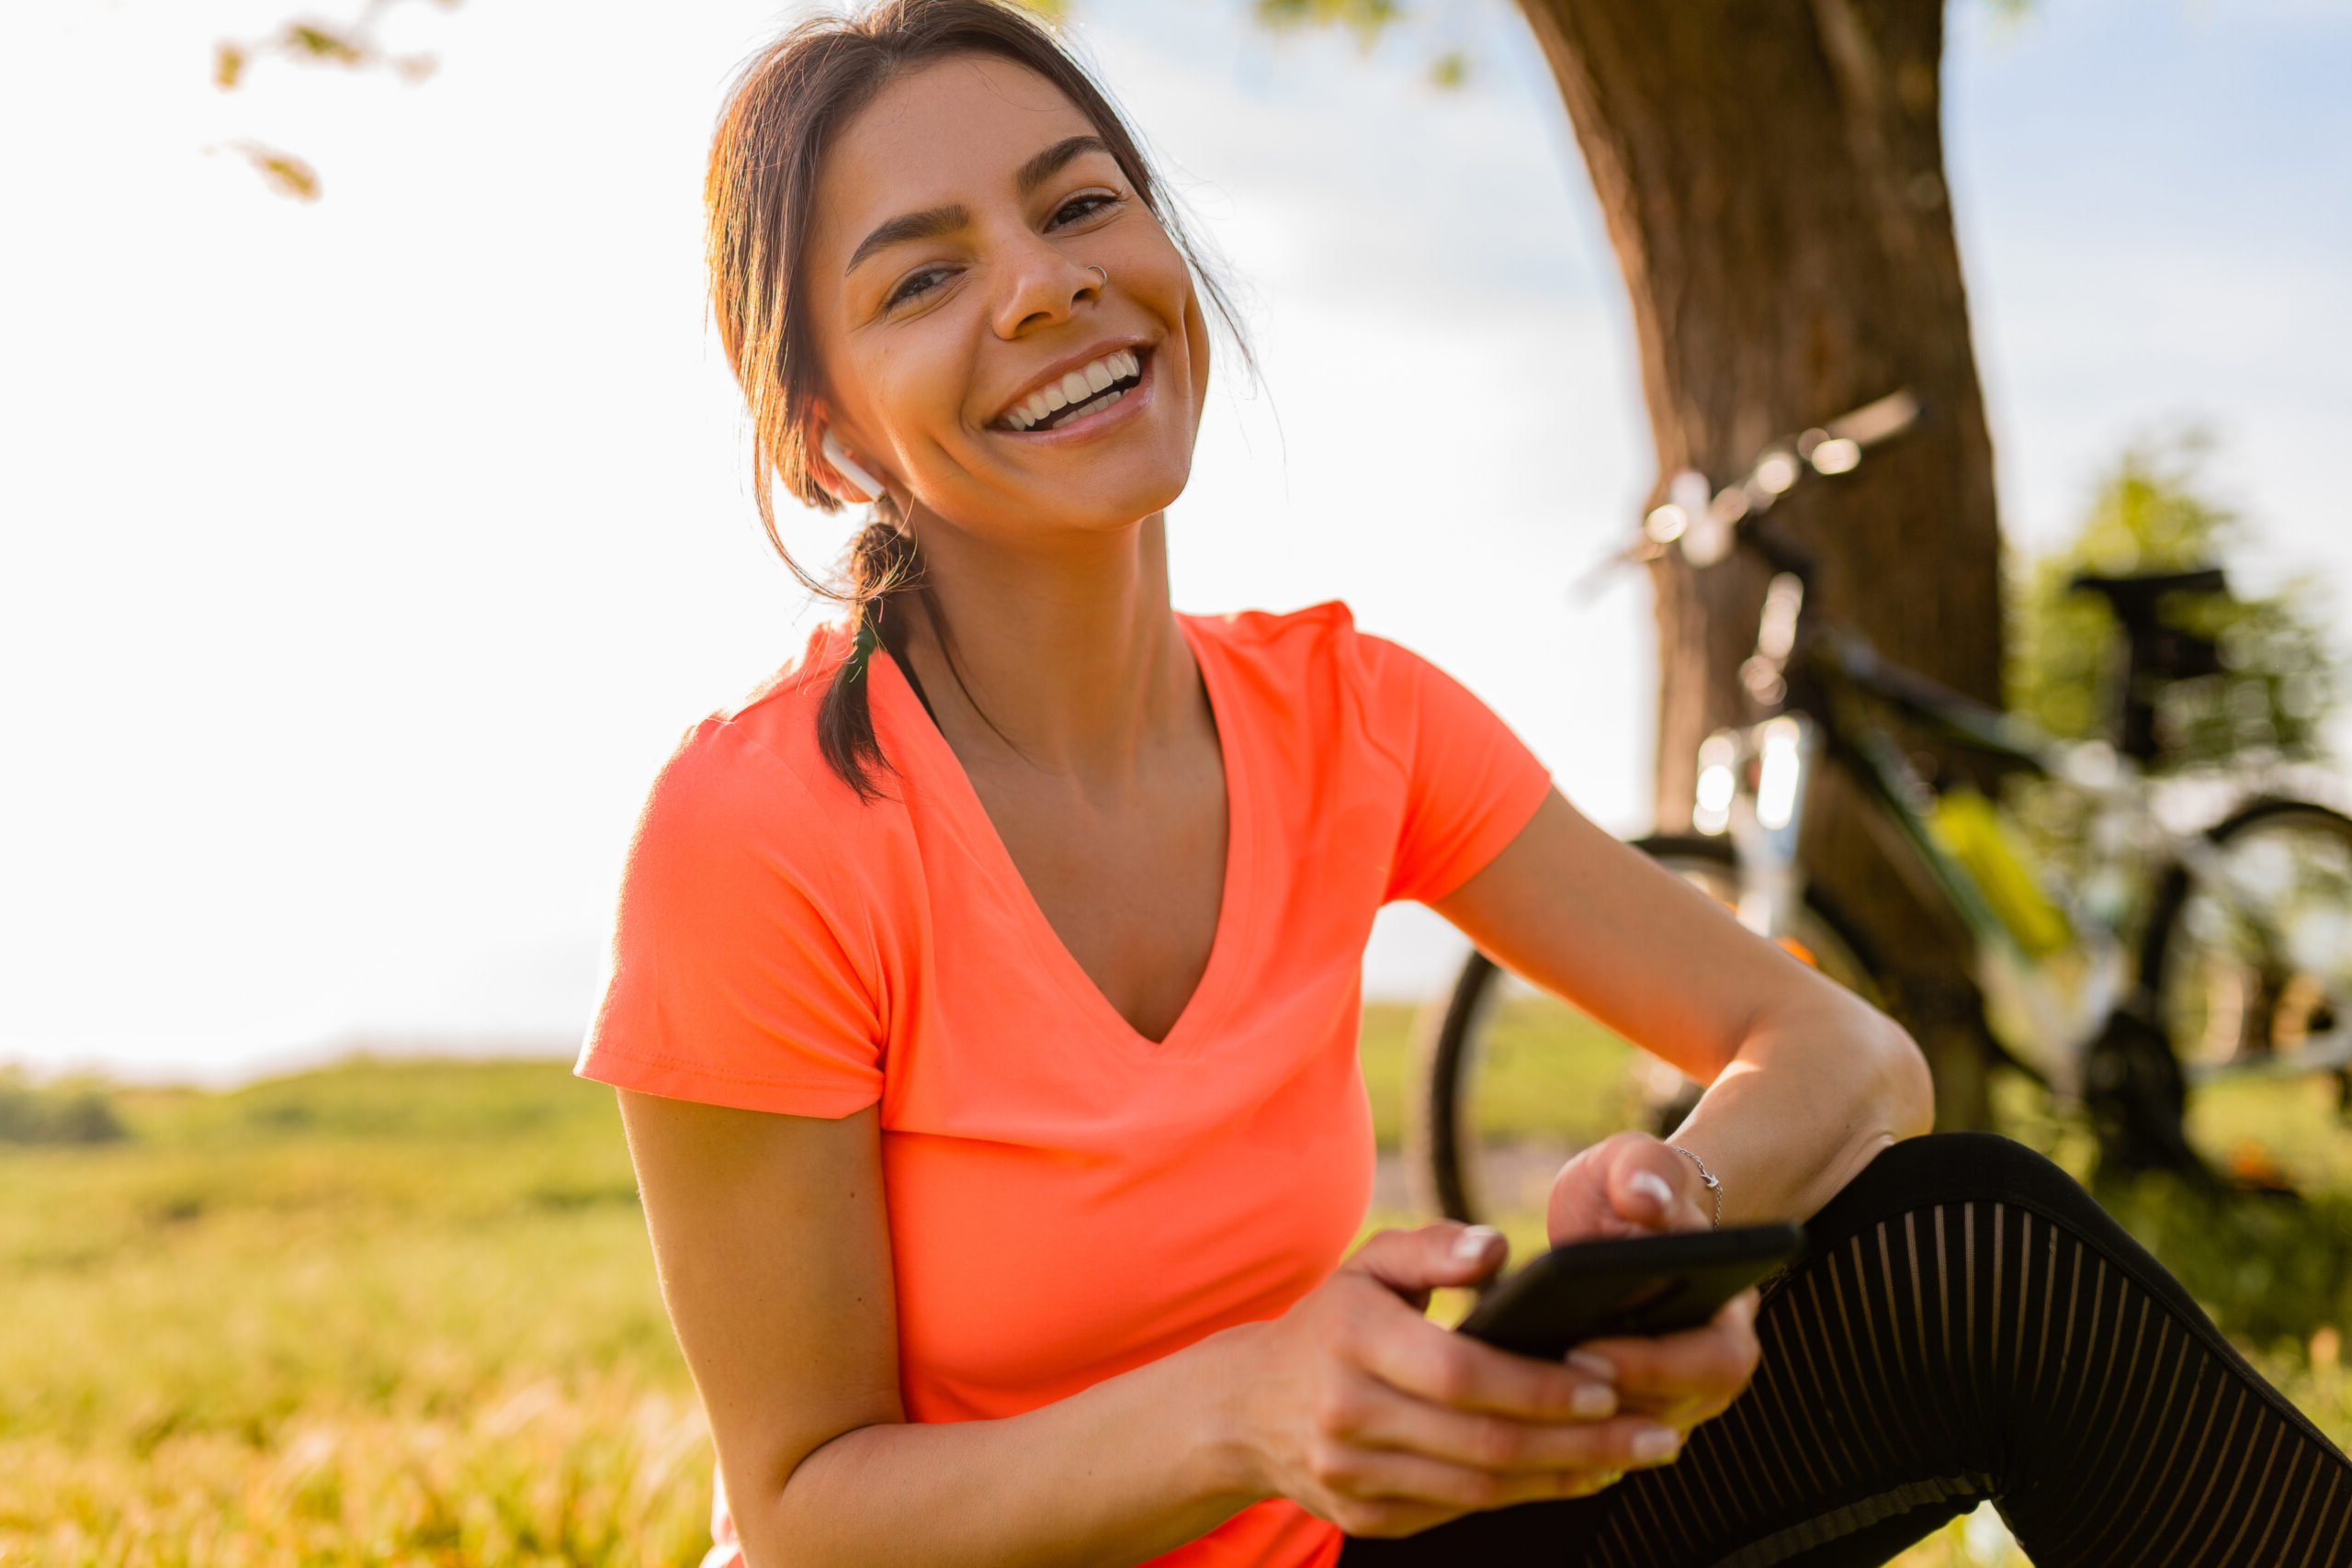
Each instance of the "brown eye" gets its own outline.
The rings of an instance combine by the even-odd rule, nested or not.
[[[895,288],[886,300],[886,308],[893,308],[918,298],[934,288],[949,276],[947,269],[940,267],[928,267],[910,274]]]
[[[1122,198],[1114,195],[1102,192],[1089,192],[1074,197],[1057,209],[1048,226],[1054,228],[1068,226],[1120,205]]]

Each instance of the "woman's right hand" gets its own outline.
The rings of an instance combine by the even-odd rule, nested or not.
[[[1234,1331],[1236,1436],[1258,1494],[1285,1495],[1355,1536],[1402,1536],[1471,1512],[1598,1492],[1631,1469],[1669,1462],[1680,1451],[1681,1433],[1645,1416],[1620,1413],[1609,1361],[1574,1352],[1565,1365],[1510,1354],[1441,1327],[1423,1315],[1432,1288],[1472,1285],[1500,1267],[1506,1247],[1493,1229],[1443,1224],[1375,1235],[1327,1281],[1277,1320]]]

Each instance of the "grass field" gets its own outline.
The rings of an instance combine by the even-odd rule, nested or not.
[[[656,1296],[639,1211],[609,1092],[571,1079],[560,1065],[356,1064],[223,1094],[137,1091],[113,1097],[130,1138],[108,1145],[0,1149],[0,1563],[692,1563],[707,1540],[708,1444]]]
[[[611,1096],[549,1064],[353,1063],[225,1093],[113,1089],[85,1100],[0,1078],[0,1564],[693,1564],[706,1543],[710,1450],[661,1309]],[[2218,1204],[2156,1182],[2101,1195],[2172,1265],[2256,1358],[2340,1442],[2352,1435],[2352,1404],[2335,1359],[2335,1326],[2352,1316],[2352,1140],[2318,1098],[2283,1117],[2274,1104],[2232,1109],[2316,1195]],[[1520,1018],[1494,1114],[1532,1134],[1535,1107],[1565,1108],[1567,1136],[1591,1135],[1631,1112],[1622,1049],[1568,1014]],[[1363,1055],[1383,1140],[1394,1143],[1405,1067],[1406,1010],[1373,1009]],[[2081,1138],[2018,1099],[2009,1109],[2017,1130],[2080,1169]],[[1969,1562],[1957,1527],[1905,1559],[1909,1568]],[[116,1124],[126,1136],[90,1144],[24,1144],[6,1138],[103,1135]],[[1535,1237],[1532,1214],[1510,1224],[1521,1249]]]

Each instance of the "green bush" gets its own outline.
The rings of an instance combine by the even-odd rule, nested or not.
[[[0,1144],[40,1145],[91,1145],[118,1141],[129,1135],[105,1090],[90,1083],[68,1083],[37,1087],[20,1068],[0,1068]]]
[[[2120,628],[2104,600],[2067,589],[2078,571],[2114,576],[2177,572],[2222,565],[2251,538],[2245,521],[2212,494],[2203,469],[2211,441],[2192,432],[2128,447],[2100,481],[2076,537],[2065,547],[2022,564],[2012,577],[2007,679],[2010,706],[2057,736],[2072,739],[2107,737],[2120,705],[2123,650]],[[2167,624],[2217,643],[2222,671],[2169,682],[2155,695],[2161,768],[2320,756],[2323,727],[2342,695],[2337,662],[2325,632],[2327,612],[2315,581],[2298,578],[2269,596],[2250,596],[2238,588],[2219,594],[2177,594],[2162,609]]]

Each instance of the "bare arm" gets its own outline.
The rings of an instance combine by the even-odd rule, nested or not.
[[[1197,1537],[1253,1500],[1283,1494],[1359,1533],[1399,1534],[1477,1507],[1590,1492],[1633,1465],[1662,1461],[1672,1434],[1646,1417],[1616,1416],[1614,1393],[1585,1372],[1504,1355],[1435,1327],[1414,1302],[1430,1287],[1478,1280],[1500,1262],[1499,1238],[1450,1225],[1379,1235],[1281,1320],[1232,1329],[1056,1404],[1005,1420],[909,1425],[899,1397],[892,1279],[875,1110],[833,1122],[710,1107],[623,1091],[621,1100],[668,1309],[707,1410],[738,1529],[750,1564],[1133,1564]],[[1684,1376],[1731,1389],[1745,1380],[1755,1343],[1745,1325],[1686,1337]]]
[[[1905,1032],[1874,1009],[1740,925],[1711,899],[1592,825],[1555,791],[1502,853],[1436,908],[1505,966],[1554,991],[1711,1088],[1674,1140],[1697,1153],[1724,1183],[1724,1223],[1810,1216],[1888,1145],[1928,1129],[1933,1098],[1924,1061]],[[1645,1168],[1668,1181],[1685,1212],[1713,1217],[1693,1166],[1655,1146],[1623,1173]],[[1596,1211],[1588,1228],[1610,1228]]]
[[[751,1563],[808,1562],[1135,1562],[1202,1533],[1245,1503],[1207,1431],[1208,1409],[1182,1396],[1182,1370],[1165,1362],[1017,1421],[908,1426],[899,1393],[894,1298],[876,1110],[835,1121],[762,1114],[623,1092],[624,1117],[645,1198],[665,1301],[709,1416],[731,1506]],[[1053,1489],[1019,1483],[1024,1475],[1065,1480]]]

